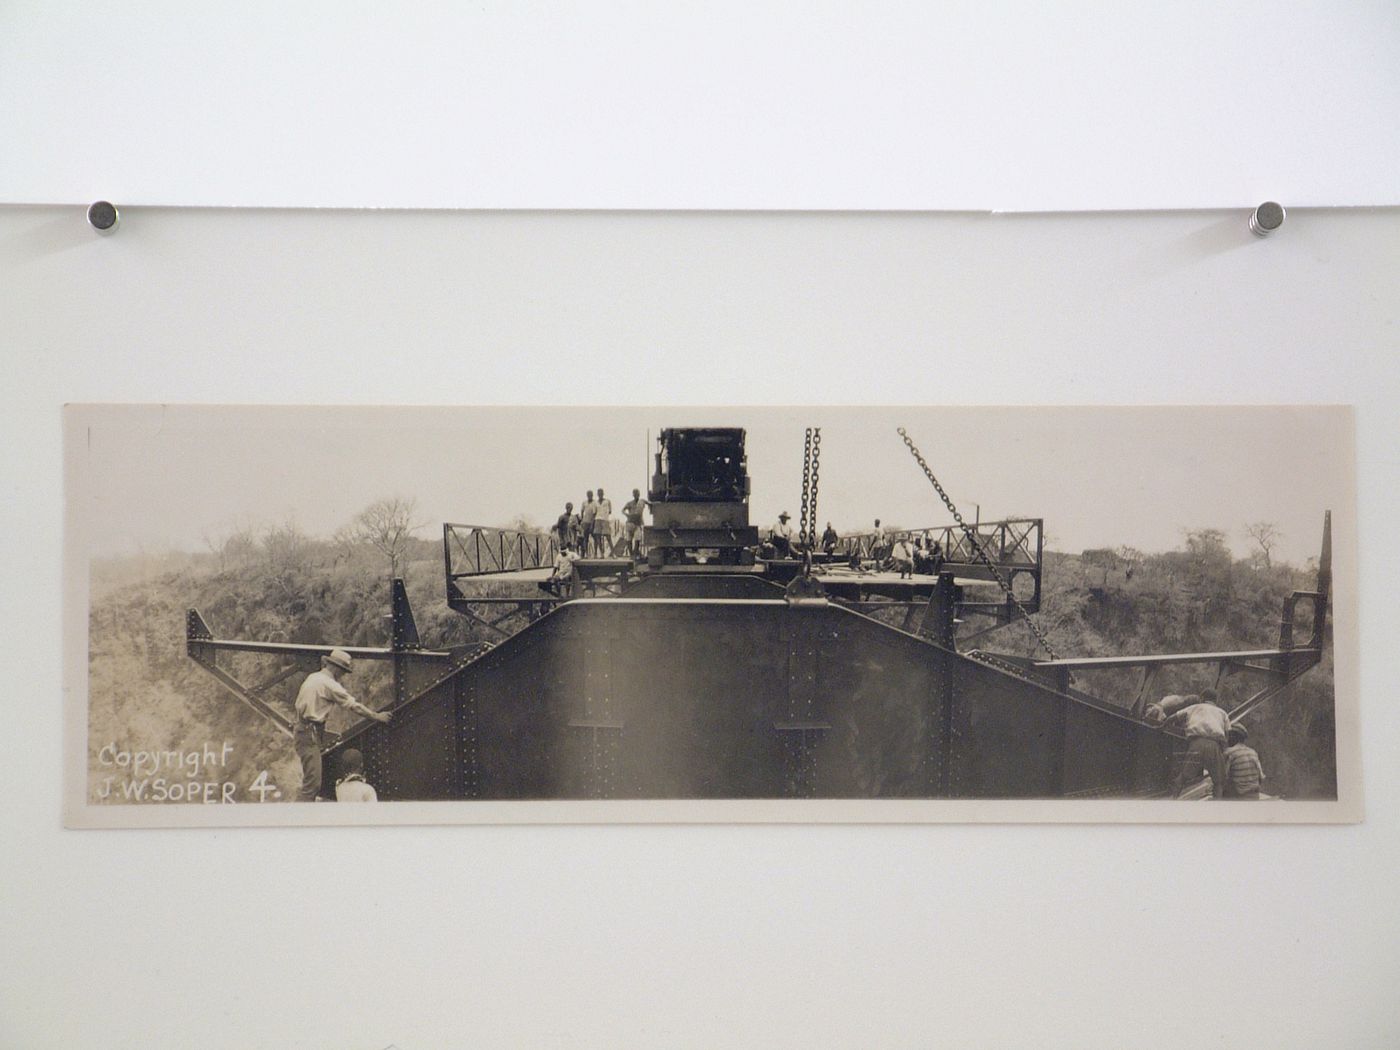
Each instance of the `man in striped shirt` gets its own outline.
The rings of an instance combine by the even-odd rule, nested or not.
[[[1244,743],[1248,731],[1241,725],[1232,725],[1228,732],[1228,746],[1224,753],[1225,777],[1226,785],[1225,798],[1259,800],[1261,785],[1265,775],[1256,751]]]

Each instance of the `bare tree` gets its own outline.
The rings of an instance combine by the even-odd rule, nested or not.
[[[351,526],[352,535],[375,548],[390,561],[391,575],[398,576],[400,564],[406,554],[409,541],[416,530],[423,527],[423,523],[413,521],[416,510],[416,498],[393,497],[375,501],[357,516]]]
[[[1274,523],[1265,521],[1260,521],[1246,524],[1244,528],[1246,535],[1256,543],[1259,548],[1266,568],[1272,568],[1271,557],[1272,552],[1282,538],[1282,534]]]

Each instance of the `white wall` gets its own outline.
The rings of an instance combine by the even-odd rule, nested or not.
[[[405,1049],[451,1046],[1093,1047],[1392,1047],[1400,1040],[1399,983],[1400,720],[1387,653],[1400,633],[1394,548],[1400,211],[1297,211],[1272,238],[1255,240],[1238,213],[1065,216],[528,216],[133,209],[113,236],[97,237],[71,208],[0,208],[0,315],[5,318],[6,381],[0,387],[0,550],[5,732],[0,735],[0,929],[8,965],[0,990],[0,1046]],[[95,399],[245,402],[553,403],[1352,402],[1358,406],[1362,753],[1367,821],[1344,827],[633,827],[64,832],[59,828],[61,497],[58,404]]]
[[[686,15],[649,4],[303,5],[13,0],[0,7],[0,203],[115,201],[130,208],[116,236],[95,238],[76,209],[0,209],[0,409],[5,733],[0,737],[0,929],[7,965],[0,991],[0,1046],[274,1047],[603,1046],[1395,1046],[1399,727],[1384,655],[1398,632],[1393,546],[1397,213],[1295,214],[1268,242],[1247,238],[1242,213],[1026,220],[1025,258],[1059,259],[1067,300],[1004,284],[971,301],[882,300],[883,282],[853,270],[846,293],[889,307],[880,345],[832,343],[800,368],[764,368],[674,282],[686,336],[715,357],[683,368],[658,361],[600,266],[569,292],[615,312],[586,317],[587,355],[625,335],[642,363],[618,378],[611,355],[563,368],[541,354],[575,344],[573,327],[542,320],[549,273],[491,312],[491,342],[464,349],[482,319],[455,311],[451,285],[408,284],[392,251],[361,268],[339,250],[365,223],[396,222],[407,251],[437,243],[449,278],[473,239],[439,240],[462,217],[158,213],[138,204],[427,207],[1097,209],[1399,204],[1400,11],[1394,4],[1062,4],[696,5]],[[102,399],[423,402],[1351,401],[1359,404],[1363,767],[1368,775],[1368,822],[1337,828],[541,828],[70,833],[59,830],[60,402]],[[747,333],[798,354],[791,332],[833,304],[804,294]],[[934,329],[990,355],[985,371],[930,369],[927,334]],[[947,267],[976,246],[953,238]]]
[[[248,206],[491,208],[733,208],[1019,210],[1251,207],[1268,198],[1293,206],[1400,205],[1400,7],[1389,1],[1288,3],[1176,0],[1166,3],[892,0],[883,4],[726,1],[697,4],[419,0],[385,5],[247,0],[234,6],[196,0],[13,0],[0,6],[0,201]]]

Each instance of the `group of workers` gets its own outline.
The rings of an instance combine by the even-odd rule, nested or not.
[[[566,503],[564,511],[559,515],[554,528],[558,541],[559,548],[577,551],[580,557],[606,556],[612,552],[614,529],[611,501],[600,486],[595,497],[594,490],[588,490],[577,511],[573,502]]]
[[[572,562],[581,558],[615,556],[636,558],[641,555],[645,512],[652,504],[634,487],[631,500],[622,506],[622,518],[612,518],[612,503],[601,488],[588,490],[579,507],[568,501],[552,528],[558,550],[552,579],[570,575]],[[876,518],[870,538],[868,561],[854,545],[849,556],[850,567],[857,570],[868,567],[899,572],[901,580],[919,574],[937,575],[945,557],[940,544],[926,533],[913,538],[908,532],[891,536]],[[783,511],[767,533],[765,544],[769,557],[786,558],[798,556],[806,549],[801,537],[796,534],[788,511]],[[817,548],[829,557],[835,555],[842,539],[828,520]]]
[[[540,584],[541,588],[562,597],[568,597],[572,586],[573,563],[581,558],[610,556],[637,558],[641,555],[645,513],[650,504],[635,487],[632,491],[632,499],[622,506],[622,519],[612,518],[612,503],[600,487],[596,493],[588,491],[580,509],[576,511],[573,502],[568,502],[553,527],[557,549],[551,575]]]
[[[1187,747],[1172,782],[1172,792],[1177,797],[1189,793],[1204,775],[1209,777],[1213,799],[1263,799],[1262,786],[1265,775],[1257,752],[1246,744],[1249,732],[1243,725],[1232,723],[1228,714],[1220,704],[1216,690],[1207,687],[1200,694],[1170,695],[1146,708],[1148,722],[1180,728],[1186,736]]]
[[[611,501],[600,486],[595,493],[590,489],[577,510],[572,502],[568,502],[553,527],[559,549],[574,552],[576,557],[605,557],[616,554],[635,556],[640,551],[644,514],[650,503],[642,497],[639,489],[632,489],[632,499],[623,506],[621,519],[614,519]]]
[[[916,575],[937,575],[944,561],[941,544],[926,533],[914,538],[902,531],[892,537],[876,518],[871,533],[869,563],[876,570],[898,571],[901,580]],[[788,512],[783,511],[769,533],[768,543],[776,557],[793,557],[804,550],[801,538],[795,535]],[[835,556],[841,537],[828,521],[819,542],[819,550],[829,557]],[[858,546],[852,546],[848,559],[850,568],[857,570],[865,568],[866,564]]]

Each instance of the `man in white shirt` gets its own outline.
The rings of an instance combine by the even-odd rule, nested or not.
[[[1207,687],[1199,696],[1194,694],[1167,696],[1147,710],[1148,721],[1159,722],[1165,719],[1166,725],[1182,729],[1187,739],[1187,749],[1173,782],[1174,793],[1179,795],[1205,772],[1211,776],[1213,798],[1223,798],[1225,787],[1224,751],[1230,726],[1229,715],[1219,706],[1216,690]]]
[[[542,584],[543,588],[552,592],[562,598],[569,598],[572,593],[573,565],[579,557],[578,553],[570,547],[563,547],[558,552],[555,559],[551,576]]]
[[[913,549],[907,537],[901,537],[894,543],[891,554],[892,566],[898,571],[901,579],[912,577],[914,568]]]
[[[634,498],[622,507],[625,518],[625,531],[624,535],[629,555],[637,558],[641,552],[641,543],[644,532],[644,514],[649,502],[641,497],[640,490],[634,488],[632,494]]]
[[[875,519],[871,539],[871,556],[877,570],[883,568],[888,553],[886,540],[887,536],[886,530],[882,527],[880,519]]]
[[[779,515],[778,523],[772,529],[772,540],[777,556],[785,558],[790,556],[793,533],[793,529],[789,523],[790,515],[785,511]]]
[[[613,537],[612,532],[612,503],[604,494],[604,490],[600,487],[597,491],[596,512],[594,531],[595,540],[601,556],[606,557],[611,554]]]
[[[303,777],[297,797],[297,801],[315,801],[320,793],[323,773],[322,764],[326,720],[333,706],[341,706],[381,723],[387,723],[391,717],[388,712],[376,712],[356,700],[340,683],[340,679],[352,672],[351,658],[345,650],[336,648],[321,658],[321,669],[308,675],[299,689],[295,703],[297,721],[293,737],[294,747],[302,765]]]
[[[598,504],[595,500],[593,491],[589,490],[580,512],[581,534],[580,550],[583,557],[589,557],[594,543],[594,531],[599,509]]]

